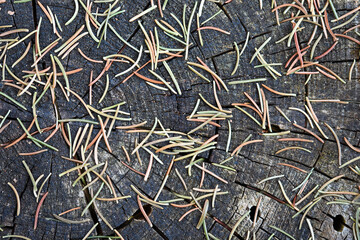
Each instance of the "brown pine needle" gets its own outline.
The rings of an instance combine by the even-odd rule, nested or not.
[[[153,226],[151,221],[149,217],[145,211],[141,203],[139,195],[137,195],[137,202],[139,206],[141,212],[145,219],[151,228]]]
[[[37,226],[38,219],[40,210],[43,203],[49,192],[46,192],[41,199],[37,207],[35,215],[34,226],[34,230],[36,230]]]
[[[256,224],[258,217],[259,210],[262,199],[262,197],[260,197],[257,203],[255,212],[253,220],[253,224],[252,227],[254,228]]]
[[[20,156],[31,156],[35,155],[48,151],[48,149],[42,149],[44,150],[40,150],[35,152],[23,153],[19,153]]]
[[[194,208],[193,208],[184,213],[179,219],[178,221],[180,222],[189,214],[194,211],[199,210],[199,209],[200,208],[196,207]]]
[[[313,136],[322,143],[324,143],[324,141],[317,135],[311,131],[305,128],[300,126],[295,123],[293,125],[298,128],[312,135]]]
[[[280,138],[282,139],[278,139],[278,141],[294,141],[307,142],[311,143],[315,142],[312,140],[301,138]]]
[[[222,178],[218,176],[212,172],[196,164],[193,164],[201,170],[207,173],[221,181],[227,184],[228,184],[228,181],[227,181]]]
[[[282,152],[290,150],[297,149],[305,151],[311,153],[311,151],[305,148],[297,146],[289,146],[291,147],[286,147],[277,151],[275,154],[276,155]]]
[[[278,95],[283,96],[291,96],[296,97],[296,94],[290,93],[285,93],[279,92],[275,90],[272,89],[264,84],[261,85],[269,91]]]
[[[77,207],[70,209],[63,212],[57,215],[60,216],[70,212],[80,209],[82,207]]]
[[[328,54],[334,49],[338,42],[337,40],[336,42],[334,42],[332,46],[322,54],[316,57],[313,58],[316,60],[320,59],[322,58]]]
[[[51,24],[52,23],[52,19],[49,13],[40,1],[37,1],[38,4],[43,11],[49,20]]]
[[[295,166],[289,164],[283,163],[278,163],[278,165],[281,165],[293,168],[304,173],[306,173],[308,172],[304,170]]]
[[[218,31],[225,34],[230,35],[230,32],[228,32],[222,29],[216,27],[208,26],[203,26],[205,27],[201,27],[196,30],[208,30],[206,29]]]
[[[82,49],[78,48],[78,51],[81,55],[82,56],[87,60],[91,62],[98,63],[102,63],[104,62],[100,60],[96,60],[92,59],[84,54],[81,50]]]
[[[346,137],[344,137],[344,140],[347,145],[353,150],[360,153],[360,148],[357,148],[350,143]]]
[[[264,141],[260,139],[258,140],[253,140],[245,142],[241,144],[237,147],[235,148],[231,155],[231,156],[235,155],[236,152],[243,147],[250,144],[263,142]]]
[[[332,20],[335,21],[333,22],[338,21],[345,18],[350,15],[358,11],[359,9],[360,11],[360,6],[358,6],[358,7],[354,9],[349,12],[348,12],[345,14],[336,19]]]

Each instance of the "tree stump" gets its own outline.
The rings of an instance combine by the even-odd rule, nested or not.
[[[337,144],[332,134],[323,123],[329,124],[339,136],[343,163],[358,156],[344,141],[345,136],[355,147],[359,146],[360,85],[357,61],[350,81],[349,69],[354,59],[358,60],[359,48],[357,44],[339,36],[337,47],[318,61],[346,80],[346,84],[320,74],[314,74],[306,85],[308,75],[296,74],[286,75],[285,63],[297,51],[293,42],[287,47],[287,40],[275,44],[294,29],[290,21],[278,25],[270,1],[264,1],[260,10],[259,1],[233,0],[228,3],[205,1],[200,22],[220,13],[204,25],[228,30],[229,35],[210,29],[202,30],[203,47],[200,43],[195,14],[190,33],[189,60],[177,56],[167,61],[181,89],[182,95],[152,87],[136,75],[123,82],[136,68],[119,77],[114,76],[133,65],[115,62],[92,87],[93,108],[100,109],[125,101],[119,110],[130,113],[131,122],[116,121],[115,126],[123,126],[148,121],[143,129],[151,130],[156,117],[166,129],[187,133],[202,123],[187,121],[200,95],[217,107],[213,93],[215,85],[204,80],[189,69],[186,62],[197,62],[197,56],[227,84],[229,91],[222,89],[217,94],[223,108],[231,111],[231,139],[230,150],[226,151],[229,133],[228,121],[214,121],[221,126],[207,125],[191,135],[204,141],[218,133],[216,148],[200,153],[205,167],[227,181],[228,185],[206,173],[202,188],[211,189],[217,187],[228,194],[216,196],[215,207],[210,207],[205,221],[208,232],[220,239],[227,239],[233,226],[247,211],[251,212],[236,229],[233,239],[246,239],[248,231],[258,239],[267,239],[275,232],[274,239],[289,239],[285,235],[269,226],[274,226],[288,233],[296,239],[309,239],[312,235],[305,220],[300,230],[299,223],[303,213],[293,218],[296,211],[287,204],[278,182],[279,179],[291,201],[296,193],[293,189],[304,181],[308,172],[313,171],[301,197],[317,185],[321,186],[330,179],[343,174],[342,178],[326,187],[324,191],[345,191],[358,192],[359,176],[347,167],[339,168]],[[166,205],[161,209],[142,203],[150,216],[152,228],[144,219],[139,209],[137,195],[130,186],[134,186],[152,200],[159,190],[172,159],[171,155],[157,154],[164,164],[154,161],[148,181],[122,164],[121,161],[144,174],[147,170],[150,156],[146,150],[139,151],[143,164],[139,163],[135,154],[131,155],[136,141],[141,142],[147,133],[134,133],[114,128],[109,138],[110,152],[103,139],[98,143],[97,154],[99,163],[108,163],[104,175],[110,178],[117,196],[132,196],[118,201],[95,201],[81,217],[81,213],[99,189],[102,181],[98,181],[88,188],[82,188],[90,182],[88,178],[72,187],[79,172],[74,171],[60,178],[59,174],[78,165],[61,157],[69,157],[69,147],[60,128],[47,143],[59,149],[30,156],[18,155],[41,150],[29,139],[24,139],[8,149],[6,145],[25,133],[17,121],[18,117],[27,128],[33,120],[32,96],[26,94],[16,97],[19,90],[9,86],[2,80],[0,90],[26,106],[27,110],[23,110],[7,98],[0,96],[0,115],[4,116],[11,110],[6,122],[12,122],[0,135],[0,194],[0,236],[21,235],[33,239],[82,239],[96,223],[92,236],[117,236],[104,219],[126,239],[205,239],[203,228],[195,229],[202,212],[196,210],[179,222],[180,217],[193,207],[179,208]],[[80,72],[68,76],[71,89],[89,103],[89,80],[91,71],[94,79],[103,71],[105,64],[88,61],[78,52],[77,47],[88,57],[97,60],[119,52],[136,60],[139,53],[122,42],[109,28],[106,40],[102,39],[100,46],[88,34],[79,40],[80,44],[61,61],[66,71],[82,68]],[[355,204],[330,204],[337,197],[323,199],[307,213],[317,239],[353,239],[353,222],[357,208]],[[26,28],[30,32],[38,28],[41,19],[39,42],[42,50],[58,38],[48,18],[35,0],[24,3],[0,2],[0,26],[12,24],[12,29]],[[243,92],[248,93],[260,104],[256,83],[228,85],[233,81],[266,77],[265,85],[280,92],[295,93],[297,97],[284,97],[265,91],[273,132],[291,131],[287,136],[264,136],[261,127],[231,104],[249,102]],[[71,93],[68,102],[59,86],[55,90],[55,104],[49,90],[35,107],[41,129],[56,124],[56,119],[91,119],[83,104]],[[142,44],[146,50],[143,33],[137,21],[129,22],[132,17],[151,7],[151,1],[133,0],[116,3],[124,12],[111,18],[109,22],[127,42],[139,49]],[[180,198],[173,193],[189,196],[191,191],[198,197],[205,194],[191,190],[199,187],[203,172],[194,166],[190,177],[186,167],[190,159],[175,162],[158,201]],[[65,26],[76,10],[74,1],[42,0],[42,5],[50,8],[62,27],[55,26],[62,38],[50,53],[57,56],[54,51],[85,24],[85,12],[81,4],[75,20]],[[196,1],[169,0],[161,18],[158,8],[139,18],[145,29],[154,31],[154,19],[163,19],[182,33],[178,23],[169,13],[175,14],[182,22],[184,3],[187,23]],[[6,52],[6,62],[9,67],[22,55],[31,41],[31,49],[24,59],[11,70],[19,79],[33,69],[33,49],[36,34]],[[307,99],[339,99],[349,104],[312,102],[313,108],[328,139],[321,135],[315,126],[312,130],[307,119],[303,113],[287,109],[293,107],[304,109]],[[44,174],[39,184],[51,173],[39,197],[48,194],[41,207],[36,231],[34,227],[35,214],[39,203],[34,196],[32,182],[22,161],[27,163],[35,179]],[[269,37],[273,39],[260,51],[269,63],[283,63],[273,67],[283,75],[275,81],[264,67],[253,67],[261,64],[258,60],[248,63],[255,52]],[[236,171],[220,168],[215,165],[230,157],[231,152],[251,134],[253,139],[264,139],[262,143],[247,145],[225,165]],[[296,144],[312,151],[293,150],[275,154],[279,149],[295,145],[291,142],[278,142],[280,137],[305,138],[314,142]],[[359,1],[333,1],[340,16],[356,8]],[[306,21],[304,30],[297,32],[300,46],[306,47],[314,25]],[[169,48],[184,48],[184,45],[165,35],[158,26],[160,44]],[[323,54],[334,42],[329,33],[327,39],[323,36],[316,49],[314,57]],[[77,207],[81,208],[64,215],[65,219],[89,220],[80,224],[69,224],[55,219],[53,215]],[[238,71],[232,75],[236,59],[235,42],[242,51],[248,32],[250,37],[239,63]],[[52,67],[50,54],[46,54],[37,64],[39,71]],[[163,64],[159,62],[156,73],[171,83],[170,76]],[[104,13],[111,3],[93,3],[92,12]],[[293,122],[317,133],[324,142],[322,143],[308,133],[294,127]],[[72,121],[69,125],[73,141],[79,128],[86,124]],[[21,211],[18,217],[15,195],[8,182],[14,185],[20,197]],[[33,94],[41,95],[44,86],[35,82],[36,89],[28,89]],[[109,188],[104,186],[98,197],[112,198]],[[340,33],[357,24],[359,17],[335,32]],[[106,74],[110,79],[107,94],[102,102],[98,103],[106,87]],[[139,73],[148,78],[155,79],[149,71],[150,64]],[[22,38],[29,33],[22,32],[1,38]],[[142,65],[151,59],[145,51],[138,65]],[[174,169],[185,179],[188,189],[184,189]],[[91,140],[101,131],[100,125],[94,125]],[[290,123],[275,109],[276,105],[290,117]],[[279,11],[280,21],[289,17],[282,7]],[[213,110],[202,100],[198,110]],[[43,141],[53,130],[35,135]],[[258,184],[262,179],[279,175],[285,176]],[[305,173],[278,163],[290,164],[306,171]],[[261,197],[258,218],[254,217],[256,206]],[[16,80],[5,69],[5,80]],[[321,24],[311,45],[312,46],[322,31]],[[93,154],[87,162],[92,166],[96,165]],[[123,147],[130,153],[131,162],[127,161]],[[328,5],[329,20],[335,18]],[[58,80],[66,87],[64,78],[59,75]],[[300,210],[311,198],[298,205]],[[192,199],[188,200],[174,204],[188,204]],[[211,75],[199,69],[210,80]],[[354,196],[344,195],[350,202]],[[78,152],[74,159],[83,159]],[[198,202],[203,207],[205,198]],[[278,6],[287,1],[277,1]],[[298,9],[290,9],[295,15]],[[0,34],[8,30],[0,28]],[[30,132],[37,131],[34,125]],[[332,27],[339,23],[330,22]],[[43,76],[43,84],[48,80]],[[97,171],[102,172],[103,165]]]

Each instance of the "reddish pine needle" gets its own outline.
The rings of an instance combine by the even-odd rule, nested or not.
[[[336,42],[334,42],[332,46],[322,54],[313,58],[316,60],[320,59],[322,58],[328,54],[334,49],[338,42],[337,40]]]
[[[235,149],[232,153],[231,156],[232,156],[240,149],[245,146],[250,144],[263,142],[264,141],[260,139],[258,140],[253,140],[245,142],[241,144],[236,148]]]
[[[63,212],[57,215],[60,216],[70,212],[80,209],[82,207],[77,207],[70,209]]]
[[[36,230],[38,221],[39,213],[42,205],[49,192],[46,192],[43,196],[39,202],[39,203],[36,210],[34,224],[34,230]]]
[[[151,228],[153,226],[151,221],[149,217],[145,211],[141,203],[141,201],[139,195],[137,195],[137,202],[139,206],[139,208],[146,221],[147,221]]]

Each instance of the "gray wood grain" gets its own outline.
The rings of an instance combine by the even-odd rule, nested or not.
[[[287,136],[313,139],[314,143],[300,144],[313,152],[287,151],[276,155],[275,151],[293,144],[276,140],[280,137],[260,136],[262,130],[250,119],[230,104],[237,102],[247,102],[243,92],[248,92],[258,103],[258,94],[255,84],[228,85],[229,92],[222,90],[218,94],[223,107],[232,111],[232,132],[230,152],[226,152],[228,129],[226,121],[220,121],[221,127],[206,126],[193,135],[204,140],[218,133],[216,149],[202,154],[206,168],[227,180],[227,185],[208,175],[204,179],[204,188],[213,188],[217,185],[229,194],[217,197],[215,208],[210,208],[206,223],[209,232],[221,239],[227,239],[230,232],[223,225],[231,228],[244,213],[257,204],[258,198],[262,198],[259,218],[253,229],[251,220],[248,216],[237,228],[234,238],[245,239],[248,230],[255,232],[257,239],[266,239],[274,232],[276,239],[287,239],[284,235],[273,230],[270,225],[278,227],[289,233],[297,239],[310,239],[310,231],[305,221],[300,231],[298,227],[301,216],[291,218],[297,212],[268,196],[285,201],[276,180],[257,185],[261,179],[276,175],[286,175],[280,180],[292,200],[295,194],[292,189],[303,181],[307,174],[277,164],[287,163],[308,171],[314,169],[305,192],[341,174],[346,174],[345,178],[330,185],[326,190],[333,191],[357,191],[359,177],[347,168],[338,169],[336,141],[323,123],[327,123],[339,134],[344,162],[359,155],[348,148],[342,137],[347,137],[353,145],[359,146],[360,83],[357,62],[351,82],[347,80],[349,68],[354,58],[358,59],[359,46],[343,38],[334,50],[319,61],[346,80],[345,84],[318,74],[305,86],[306,76],[293,74],[286,77],[284,65],[274,67],[285,75],[274,81],[264,68],[254,68],[259,62],[248,64],[256,48],[271,36],[273,40],[261,51],[269,63],[285,63],[296,51],[293,43],[289,49],[284,41],[278,45],[274,43],[292,30],[289,22],[277,26],[275,17],[270,8],[271,1],[264,1],[264,8],[260,11],[258,1],[235,0],[227,4],[206,1],[201,20],[205,20],[220,10],[222,12],[208,24],[231,32],[229,36],[212,30],[202,30],[204,46],[200,46],[195,20],[191,28],[189,61],[196,62],[198,56],[226,82],[237,80],[267,77],[266,85],[281,92],[297,93],[297,97],[281,97],[265,90],[266,97],[269,102],[272,127],[292,132]],[[60,173],[77,165],[60,157],[68,156],[69,148],[59,130],[48,143],[58,148],[59,152],[50,151],[34,156],[19,156],[18,153],[40,150],[29,140],[23,140],[11,148],[0,147],[0,227],[5,231],[0,231],[0,236],[11,234],[23,235],[33,239],[81,239],[95,223],[99,223],[93,234],[114,236],[114,232],[105,224],[92,205],[82,218],[80,209],[64,216],[70,219],[89,218],[89,222],[82,224],[68,224],[53,220],[53,215],[75,207],[85,208],[91,198],[91,191],[82,189],[85,183],[71,186],[77,176],[75,172],[60,178]],[[108,162],[106,173],[114,184],[117,196],[132,196],[117,203],[96,201],[97,206],[105,219],[127,239],[205,239],[203,231],[195,228],[201,214],[198,210],[178,222],[179,218],[190,208],[177,208],[166,205],[163,210],[153,208],[150,216],[153,228],[135,214],[139,209],[135,194],[129,186],[133,185],[152,199],[159,189],[171,160],[171,156],[159,154],[164,165],[155,162],[148,182],[144,182],[142,177],[122,165],[120,161],[127,162],[122,146],[130,152],[134,149],[135,139],[142,140],[146,134],[128,133],[123,130],[113,130],[109,142],[113,151],[109,152],[104,142],[100,142],[98,152],[100,162]],[[115,78],[116,74],[129,66],[115,62],[107,73],[111,79],[109,90],[103,102],[97,103],[105,89],[105,76],[93,86],[93,106],[98,109],[124,101],[128,103],[120,109],[131,113],[132,123],[147,121],[146,129],[150,129],[156,116],[170,130],[187,132],[200,124],[185,120],[191,113],[200,93],[214,105],[213,86],[189,70],[183,58],[175,58],[168,61],[178,81],[183,94],[179,96],[153,88],[134,75],[127,83],[121,83],[127,75]],[[352,225],[356,210],[354,206],[326,205],[327,200],[323,200],[308,213],[317,239],[352,239]],[[40,45],[45,47],[57,38],[48,19],[35,1],[16,5],[8,0],[0,5],[0,25],[12,24],[16,28],[28,28],[31,32],[42,18]],[[119,3],[126,12],[109,21],[125,40],[137,47],[144,44],[144,36],[136,22],[128,23],[130,18],[150,7],[150,1],[126,0]],[[313,107],[321,123],[321,127],[329,137],[323,144],[285,120],[274,107],[279,106],[294,123],[310,128],[304,115],[287,109],[291,107],[304,108],[305,97],[316,99],[342,99],[350,104],[324,103],[313,103]],[[97,77],[105,65],[86,61],[75,48],[62,62],[68,71],[83,67],[81,72],[69,76],[70,85],[87,103],[89,96],[88,86],[90,71]],[[4,145],[19,137],[23,132],[15,118],[20,118],[27,127],[33,119],[31,108],[32,97],[24,95],[16,99],[29,108],[25,112],[2,96],[0,102],[0,114],[4,115],[11,109],[9,117],[11,124],[0,136],[0,144]],[[79,46],[88,57],[99,60],[104,56],[119,52],[137,59],[137,53],[125,45],[113,34],[109,32],[107,41],[102,41],[100,48],[88,35],[81,39]],[[85,11],[81,7],[78,15],[70,25],[63,26],[74,12],[74,1],[42,0],[42,5],[49,6],[63,27],[62,42],[68,39],[84,24]],[[35,212],[37,207],[30,178],[22,164],[23,159],[28,164],[35,178],[53,173],[42,192],[50,192],[41,209],[37,230],[33,230]],[[67,102],[60,89],[56,89],[56,105],[60,119],[73,118],[91,119],[83,105],[73,96]],[[37,105],[40,127],[46,127],[55,123],[55,114],[49,91]],[[176,22],[170,15],[171,11],[181,19],[183,4],[187,4],[186,15],[190,16],[194,1],[169,0],[163,18],[180,31]],[[173,192],[189,196],[189,191],[185,191],[173,169],[158,200],[166,200],[176,198]],[[230,156],[231,151],[250,134],[256,139],[264,139],[263,143],[248,145],[226,165],[235,168],[235,172],[216,167],[210,163],[219,163]],[[174,164],[184,178],[189,188],[198,187],[202,172],[194,167],[191,178],[184,167],[189,163],[187,159]],[[237,73],[230,77],[236,58],[233,42],[243,47],[248,32],[250,32],[250,41],[241,59]],[[141,149],[142,166],[138,163],[135,154],[131,156],[130,166],[144,173],[148,166],[149,154]],[[7,53],[8,66],[19,58],[28,44],[29,39]],[[32,55],[28,54],[24,60],[13,69],[16,76],[23,76],[22,70],[32,70]],[[342,1],[335,2],[340,16],[358,6],[359,1]],[[156,9],[141,19],[146,29],[151,31],[155,25],[153,20],[161,17]],[[333,220],[336,215],[343,215],[346,224],[342,233],[333,229]],[[20,194],[21,204],[21,214],[16,217],[16,200],[8,182],[12,183]],[[161,33],[160,44],[175,48],[184,47]],[[313,26],[307,23],[305,30],[299,34],[300,43],[305,46]],[[330,47],[333,42],[330,38],[319,43],[315,56],[319,55]],[[0,90],[12,96],[16,96],[17,90],[0,83]],[[156,72],[170,82],[170,77],[161,63]],[[41,70],[51,66],[49,55],[40,61]],[[72,136],[84,124],[71,123]],[[99,197],[112,197],[108,188],[104,187]],[[97,4],[100,13],[108,8],[108,4]],[[146,68],[139,73],[150,78],[154,78]],[[100,185],[98,181],[91,189],[95,193]],[[140,64],[146,63],[149,59],[148,55],[141,59]],[[199,110],[209,110],[208,106],[202,103]],[[99,130],[99,126],[94,126],[93,138]],[[49,133],[44,133],[40,138],[44,140]],[[15,11],[13,16],[8,15],[7,11]],[[350,25],[358,24],[358,17]],[[64,79],[59,76],[60,83],[65,84]],[[117,122],[116,126],[129,123]]]

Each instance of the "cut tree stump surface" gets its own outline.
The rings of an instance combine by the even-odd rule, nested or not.
[[[200,45],[195,16],[190,35],[189,62],[196,62],[198,56],[226,82],[266,77],[266,85],[280,92],[296,93],[296,97],[284,97],[265,91],[274,132],[290,130],[290,134],[280,137],[295,137],[313,139],[314,143],[277,142],[278,136],[261,136],[262,128],[230,104],[249,101],[242,93],[247,92],[258,102],[258,92],[255,83],[228,85],[229,91],[218,91],[218,96],[223,108],[232,111],[231,125],[232,129],[230,151],[226,152],[229,131],[227,121],[216,121],[221,127],[208,125],[191,135],[204,140],[218,134],[216,148],[199,155],[204,158],[204,166],[229,182],[226,184],[206,174],[202,188],[213,189],[217,186],[228,194],[216,196],[215,208],[210,207],[206,221],[207,231],[220,239],[227,239],[230,232],[219,221],[232,228],[240,217],[255,206],[261,197],[259,217],[253,229],[253,218],[247,217],[237,228],[233,239],[246,239],[248,229],[259,239],[267,239],[275,232],[274,239],[287,239],[286,236],[270,227],[275,226],[289,233],[296,239],[308,239],[312,236],[306,221],[299,231],[299,224],[302,214],[292,219],[296,211],[268,196],[285,201],[277,180],[281,180],[286,192],[292,200],[296,192],[291,190],[304,180],[307,174],[277,163],[287,163],[308,171],[314,169],[304,193],[341,174],[346,176],[328,186],[325,191],[358,191],[359,177],[347,167],[339,169],[337,146],[333,136],[323,123],[329,124],[339,136],[343,163],[360,155],[348,147],[344,141],[344,136],[355,146],[359,146],[360,116],[359,45],[341,37],[335,49],[319,61],[347,81],[346,85],[321,74],[314,75],[306,86],[307,75],[287,75],[284,66],[274,66],[283,76],[276,80],[263,68],[254,68],[259,62],[248,63],[254,52],[268,38],[273,37],[261,52],[268,63],[284,63],[297,51],[293,43],[290,48],[286,46],[287,40],[278,44],[274,43],[292,31],[290,22],[278,25],[269,0],[263,2],[263,9],[259,9],[259,1],[234,0],[228,4],[205,1],[201,22],[219,11],[222,11],[207,24],[231,32],[229,36],[213,30],[201,30],[204,46]],[[69,156],[69,148],[59,130],[48,143],[58,148],[58,152],[50,150],[34,156],[22,156],[18,154],[40,150],[28,138],[5,150],[4,146],[22,135],[23,131],[15,118],[20,118],[27,128],[33,119],[31,106],[32,96],[24,95],[16,97],[18,90],[0,83],[0,90],[15,98],[28,108],[26,112],[4,97],[0,97],[0,115],[4,116],[11,109],[8,119],[12,122],[0,135],[0,235],[21,235],[33,239],[82,239],[94,224],[99,223],[91,235],[115,235],[103,221],[93,205],[80,217],[81,212],[99,188],[101,180],[83,192],[81,184],[71,185],[77,177],[76,171],[62,177],[59,174],[77,165],[73,162],[65,160],[60,156]],[[149,161],[149,153],[141,150],[142,166],[132,154],[131,163],[127,162],[122,146],[131,154],[136,140],[141,141],[147,135],[114,129],[108,139],[113,153],[109,152],[103,140],[99,141],[98,152],[99,162],[108,164],[105,174],[110,177],[118,196],[132,196],[118,202],[95,201],[99,212],[126,239],[205,239],[202,227],[195,229],[202,212],[194,211],[179,222],[179,218],[191,208],[178,208],[167,206],[162,209],[152,207],[150,216],[152,227],[142,218],[132,184],[151,199],[156,195],[173,156],[158,154],[164,165],[155,161],[148,181],[122,165],[121,160],[145,174]],[[183,58],[173,58],[168,62],[181,88],[182,96],[153,88],[136,76],[123,83],[128,74],[118,77],[114,76],[130,66],[115,62],[106,73],[110,79],[109,91],[101,104],[97,103],[103,94],[106,82],[105,74],[94,86],[92,91],[93,105],[99,109],[125,101],[120,111],[130,112],[131,122],[116,121],[116,126],[134,124],[146,121],[145,129],[151,129],[155,118],[159,119],[165,128],[186,133],[200,124],[187,121],[200,94],[214,105],[213,84],[205,81],[191,71]],[[90,71],[97,77],[106,65],[87,61],[77,52],[78,47],[89,57],[97,60],[120,51],[136,60],[138,53],[126,46],[108,29],[107,40],[102,41],[100,46],[88,35],[81,39],[79,44],[62,62],[67,71],[82,68],[81,72],[69,76],[70,87],[88,103],[89,93],[88,87]],[[329,198],[316,205],[308,214],[317,239],[354,239],[352,227],[356,211],[355,205],[326,204]],[[26,28],[33,32],[42,17],[40,44],[42,49],[57,39],[52,26],[36,1],[16,4],[11,0],[0,4],[0,25],[14,25],[11,29]],[[111,25],[129,42],[137,48],[146,47],[143,34],[136,21],[129,23],[130,18],[150,7],[150,1],[126,0],[118,3],[125,12],[110,20]],[[188,160],[176,161],[158,200],[177,199],[173,192],[189,196],[175,173],[175,167],[184,178],[189,190],[199,186],[202,171],[193,167],[191,178],[187,172]],[[80,5],[78,15],[71,24],[64,26],[74,12],[74,1],[42,0],[42,4],[49,7],[57,17],[63,29],[59,46],[70,37],[84,24],[85,12]],[[90,119],[85,107],[72,94],[68,102],[60,89],[56,88],[56,107],[59,119],[77,118]],[[305,97],[312,99],[341,99],[349,104],[327,103],[311,103],[328,139],[323,138],[316,128],[311,129],[304,114],[287,109],[292,106],[304,109]],[[42,192],[48,194],[41,208],[37,229],[33,230],[37,204],[32,183],[21,161],[26,161],[35,178],[52,173]],[[47,92],[37,106],[38,119],[41,129],[55,124],[56,117],[50,92]],[[186,14],[188,20],[195,1],[169,0],[164,13],[164,19],[181,31],[170,13],[174,13],[182,20],[183,5],[187,3]],[[265,142],[247,145],[226,165],[234,168],[236,172],[216,167],[211,163],[219,163],[229,157],[231,153],[249,134]],[[19,78],[24,75],[23,70],[33,70],[32,47],[30,53],[12,70]],[[90,219],[84,224],[69,224],[55,220],[53,215],[75,207],[82,208],[63,216],[69,219]],[[303,131],[296,128],[275,110],[275,105],[283,110],[291,121],[314,131],[324,140],[323,144]],[[8,51],[6,61],[9,66],[24,53],[29,40]],[[334,1],[340,16],[359,6],[359,1]],[[234,42],[242,49],[249,31],[250,40],[240,60],[238,71],[231,77],[236,58]],[[154,30],[154,19],[162,19],[156,9],[140,19],[147,30]],[[184,46],[161,33],[160,44],[172,48],[180,48]],[[305,47],[313,29],[313,25],[308,25],[299,35],[300,44]],[[315,57],[327,50],[333,43],[330,37],[321,41],[316,49]],[[16,198],[8,183],[12,183],[20,194],[21,213],[16,217]],[[340,232],[333,229],[337,214],[345,218],[344,229]],[[276,154],[277,150],[296,144],[309,149],[311,153],[295,149]],[[166,81],[172,81],[163,64],[159,64],[157,71]],[[49,53],[38,64],[40,70],[51,67]],[[83,123],[73,122],[69,124],[73,138]],[[264,178],[282,174],[284,177],[258,184]],[[113,197],[106,185],[101,192],[100,197]],[[350,82],[348,76],[353,59],[357,60]],[[108,8],[108,3],[95,4],[101,13]],[[140,74],[155,79],[148,71],[150,64]],[[140,66],[150,59],[147,53],[140,59]],[[212,110],[201,102],[199,110]],[[94,125],[93,138],[100,129],[99,125]],[[48,136],[48,132],[36,136],[43,140]],[[36,84],[39,96],[44,87]],[[344,30],[359,23],[356,19]],[[18,33],[19,40],[28,33]],[[333,13],[328,9],[329,18],[333,19]],[[6,79],[13,79],[6,71]],[[88,163],[95,164],[92,156]],[[65,85],[63,77],[57,78]],[[7,11],[14,11],[14,15],[9,15]],[[315,38],[322,32],[320,27]],[[204,195],[194,191],[195,196]]]

